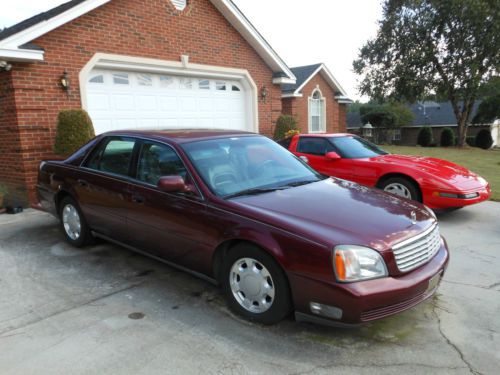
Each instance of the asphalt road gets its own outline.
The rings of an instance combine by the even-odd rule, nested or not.
[[[500,203],[487,202],[480,205],[440,215],[441,230],[451,247],[451,263],[435,298],[405,313],[356,329],[337,329],[296,323],[291,319],[270,328],[252,324],[232,315],[226,307],[219,290],[206,282],[114,245],[102,243],[85,250],[74,249],[65,244],[56,220],[45,214],[29,210],[21,215],[0,215],[0,374],[157,374],[246,374],[300,374],[371,374],[375,373],[394,374],[465,374],[469,373],[498,374],[500,366]]]

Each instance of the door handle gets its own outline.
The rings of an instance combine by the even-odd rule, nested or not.
[[[145,198],[143,196],[137,195],[133,195],[131,199],[132,199],[132,202],[136,203],[141,204],[145,202]]]
[[[88,186],[88,182],[84,180],[80,179],[78,179],[77,182],[81,187],[86,187]]]

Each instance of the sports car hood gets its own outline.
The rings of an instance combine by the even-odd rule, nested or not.
[[[452,183],[457,188],[466,190],[484,187],[485,183],[484,180],[474,173],[467,169],[451,162],[444,160],[435,158],[419,156],[412,156],[388,154],[373,158],[372,161],[388,164],[393,164],[424,172],[437,178]]]
[[[431,226],[435,221],[435,217],[422,205],[373,189],[340,179],[329,179],[298,187],[252,196],[242,197],[231,200],[231,205],[239,210],[268,223],[309,239],[330,246],[341,244],[354,244],[368,246],[382,251],[397,243],[420,233]]]

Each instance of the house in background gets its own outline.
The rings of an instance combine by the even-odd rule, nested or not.
[[[292,115],[297,119],[299,129],[301,133],[326,133],[345,132],[346,128],[346,119],[347,105],[353,102],[347,96],[346,92],[324,64],[317,64],[308,66],[296,67],[291,69],[297,80],[295,84],[286,84],[282,86],[282,100],[283,114]]]
[[[304,100],[305,106],[289,105],[288,110],[301,108],[298,114],[306,121],[310,117],[315,129],[339,130],[345,122],[345,107],[334,97],[344,97],[345,93],[327,70],[319,65],[301,79],[298,87],[293,72],[231,0],[73,0],[0,31],[0,183],[8,185],[10,203],[23,205],[36,200],[34,187],[40,160],[52,157],[59,110],[83,108],[89,112],[97,134],[116,129],[221,128],[250,131],[272,136],[276,121],[282,112],[282,85],[292,85],[293,91],[285,91],[285,96]],[[309,103],[315,113],[308,116]]]
[[[456,135],[458,135],[458,127],[452,105],[448,102],[423,101],[415,103],[409,106],[414,116],[413,123],[394,129],[373,127],[370,137],[365,135],[363,128],[366,124],[363,124],[360,114],[357,112],[349,112],[347,115],[347,128],[349,132],[365,136],[376,143],[389,143],[413,146],[417,144],[418,135],[422,127],[428,126],[432,129],[434,142],[439,144],[441,134],[444,128],[448,127],[454,130]],[[467,137],[475,137],[478,132],[483,129],[487,129],[492,132],[492,136],[494,141],[494,145],[498,145],[500,140],[498,137],[498,124],[489,124],[469,125]],[[474,117],[481,101],[479,100],[474,103],[471,119]]]

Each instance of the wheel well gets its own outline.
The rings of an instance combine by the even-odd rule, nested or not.
[[[405,174],[399,173],[390,173],[381,177],[378,181],[376,185],[377,188],[381,188],[383,183],[389,179],[392,178],[399,177],[397,178],[402,178],[408,180],[414,184],[417,189],[419,193],[421,198],[422,198],[422,192],[419,183],[413,178],[412,177]]]
[[[60,208],[60,204],[63,199],[68,196],[71,196],[71,194],[66,191],[62,190],[55,195],[54,200],[57,215],[59,215]]]
[[[217,247],[214,253],[212,264],[213,274],[214,279],[218,281],[220,280],[220,273],[222,269],[223,261],[225,256],[231,249],[240,244],[245,243],[256,247],[262,250],[262,246],[258,245],[258,244],[251,241],[240,239],[232,239],[224,242]],[[272,253],[263,249],[267,253],[272,257],[273,257],[277,264],[282,268],[280,262],[278,262]],[[286,274],[283,269],[284,274]]]

